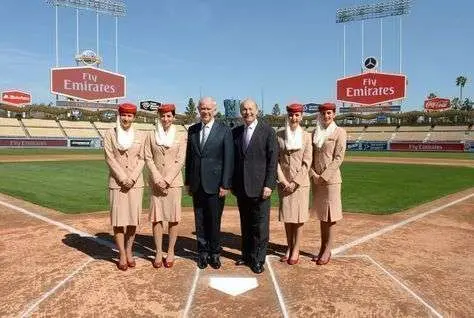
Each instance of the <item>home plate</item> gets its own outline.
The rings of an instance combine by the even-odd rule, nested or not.
[[[209,286],[214,289],[215,289],[232,296],[237,296],[242,294],[250,290],[255,289],[258,285],[257,279],[254,277],[209,277]]]

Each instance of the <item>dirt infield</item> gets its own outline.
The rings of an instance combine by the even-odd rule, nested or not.
[[[462,159],[432,158],[414,158],[380,157],[368,157],[358,156],[356,157],[346,156],[345,161],[350,162],[388,163],[399,164],[419,164],[438,165],[459,166],[474,167],[474,160]],[[100,154],[56,154],[52,155],[44,154],[42,155],[28,156],[16,155],[0,156],[0,163],[13,162],[27,162],[50,161],[75,161],[98,160],[104,160],[104,156]]]
[[[150,225],[144,212],[135,248],[137,267],[124,272],[118,271],[115,266],[116,253],[103,243],[110,244],[112,237],[107,213],[66,215],[0,194],[0,234],[3,239],[0,244],[0,285],[11,287],[0,289],[0,316],[82,317],[87,316],[105,316],[230,317],[239,316],[262,317],[380,317],[463,317],[474,316],[474,253],[474,188],[466,190],[397,214],[385,216],[364,215],[347,213],[337,227],[335,252],[340,251],[327,266],[317,266],[309,259],[319,246],[319,225],[313,218],[304,227],[304,238],[300,263],[294,266],[278,262],[278,255],[284,251],[285,236],[282,224],[277,221],[277,210],[272,210],[270,229],[271,237],[265,273],[256,276],[247,267],[236,267],[233,263],[239,257],[240,235],[238,211],[234,209],[225,209],[222,223],[223,251],[222,255],[223,267],[219,270],[210,269],[198,270],[195,265],[194,217],[191,209],[184,209],[177,246],[177,253],[180,257],[172,269],[154,269],[151,264],[154,249]],[[238,296],[231,296],[210,287],[209,282],[214,277],[222,278],[231,277],[256,278],[259,286]],[[86,238],[88,234],[94,235],[96,239]]]

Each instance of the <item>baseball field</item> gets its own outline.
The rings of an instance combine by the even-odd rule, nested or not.
[[[317,266],[309,260],[319,247],[319,224],[313,218],[304,227],[304,240],[300,264],[292,266],[278,262],[278,257],[285,249],[285,236],[283,226],[278,220],[278,199],[274,194],[270,230],[270,249],[264,274],[256,276],[248,268],[234,267],[233,262],[239,257],[240,235],[239,219],[234,197],[227,198],[222,224],[223,240],[223,268],[199,270],[195,265],[194,220],[190,197],[183,197],[184,208],[177,249],[180,258],[172,269],[154,269],[151,265],[154,248],[150,225],[147,220],[149,190],[145,190],[144,211],[135,249],[137,267],[126,272],[115,270],[116,257],[107,213],[108,205],[106,186],[108,171],[101,151],[49,149],[45,150],[27,149],[14,150],[0,149],[0,234],[3,239],[0,245],[0,285],[10,287],[0,289],[0,316],[146,316],[215,317],[219,316],[286,317],[334,316],[341,317],[367,316],[414,317],[466,317],[474,315],[474,253],[474,153],[428,153],[348,152],[343,167],[343,208],[346,216],[337,226],[333,260],[327,266]],[[215,289],[220,281],[229,286],[252,280],[252,287],[241,287],[240,293],[229,295],[228,288]]]

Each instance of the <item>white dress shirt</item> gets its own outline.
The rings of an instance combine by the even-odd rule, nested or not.
[[[251,123],[251,124],[247,126],[247,125],[245,126],[244,137],[244,150],[246,150],[250,142],[258,122],[257,118],[256,120]]]
[[[214,123],[214,119],[213,119],[208,123],[207,124],[201,123],[202,125],[200,135],[200,144],[202,148],[204,146],[206,142],[210,132]]]

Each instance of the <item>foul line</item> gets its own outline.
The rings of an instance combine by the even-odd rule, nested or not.
[[[20,316],[21,317],[29,317],[31,314],[36,308],[39,305],[50,296],[53,294],[61,287],[69,281],[78,273],[91,262],[95,259],[89,257],[88,260],[68,276],[60,282],[54,287],[45,293],[24,311]]]
[[[366,258],[381,270],[405,290],[420,302],[426,307],[436,316],[440,318],[444,317],[424,300],[414,292],[407,286],[393,275],[387,270],[383,267],[371,257],[368,255],[361,255]]]
[[[192,285],[186,304],[183,314],[183,317],[185,318],[189,317],[189,313],[193,300],[197,284],[199,278],[200,270],[201,269],[197,268],[196,269]]]
[[[439,207],[435,208],[423,213],[419,214],[397,223],[384,227],[377,231],[367,235],[348,243],[336,248],[332,249],[332,254],[337,254],[345,252],[351,248],[355,246],[366,242],[372,239],[394,230],[407,224],[413,222],[426,216],[432,214],[470,198],[470,197],[474,196],[474,192],[461,198]]]
[[[277,296],[282,313],[284,318],[289,318],[288,312],[285,304],[281,290],[275,276],[273,269],[271,265],[270,257],[266,256],[267,265]]]

